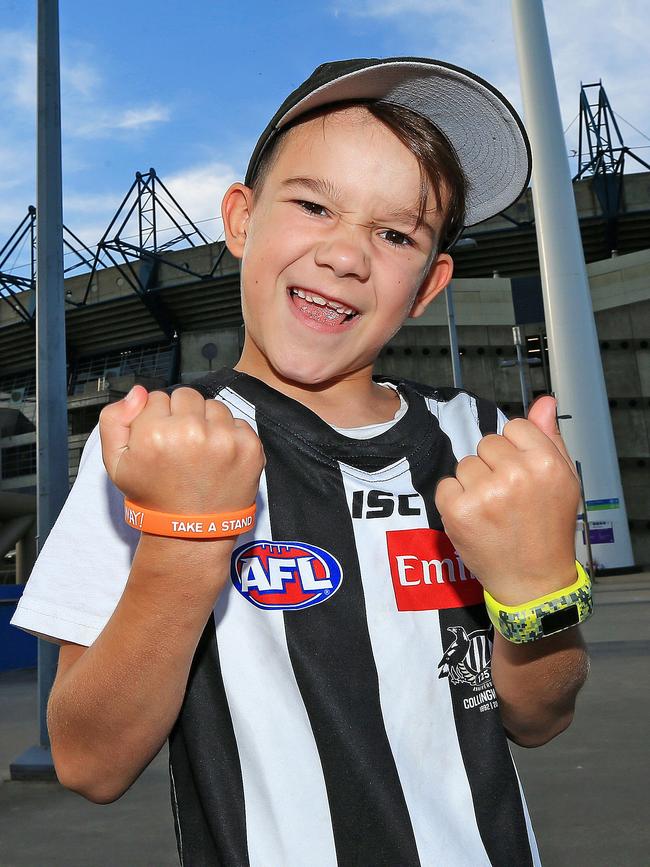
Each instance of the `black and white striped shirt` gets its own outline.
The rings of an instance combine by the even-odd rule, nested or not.
[[[367,440],[353,440],[328,425],[307,408],[248,375],[225,370],[196,384],[205,396],[223,400],[235,417],[247,420],[260,436],[267,460],[260,484],[255,529],[240,537],[232,557],[231,577],[198,644],[180,714],[169,738],[172,802],[180,859],[185,867],[220,865],[231,867],[458,867],[538,865],[539,859],[525,803],[501,722],[490,674],[490,633],[480,587],[446,538],[433,500],[438,479],[453,472],[457,460],[474,452],[482,435],[501,430],[503,422],[494,405],[461,391],[398,383],[409,410],[386,432]],[[49,539],[14,621],[19,625],[62,638],[61,627],[43,621],[47,605],[41,588]],[[100,472],[90,454],[54,532],[53,546],[82,508],[84,479]],[[103,478],[108,513],[120,521],[113,529],[115,557],[122,564],[133,544],[121,523],[120,494]],[[96,628],[113,613],[105,600],[87,619]],[[111,557],[105,539],[96,561]],[[128,571],[113,593],[118,600]],[[84,608],[81,597],[68,610]]]

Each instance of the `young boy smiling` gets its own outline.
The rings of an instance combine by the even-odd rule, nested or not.
[[[368,865],[525,865],[540,861],[505,735],[529,747],[545,742],[567,727],[587,668],[577,622],[585,617],[589,594],[573,557],[578,486],[556,426],[554,400],[540,399],[527,419],[506,423],[494,406],[462,391],[372,379],[376,357],[409,316],[419,316],[452,279],[453,262],[447,250],[463,227],[500,211],[516,198],[530,177],[525,133],[512,109],[491,86],[464,70],[422,58],[326,64],[287,99],[255,148],[245,183],[232,184],[221,205],[228,248],[240,260],[245,341],[239,364],[190,387],[148,394],[141,386],[105,410],[85,452],[77,482],[34,571],[13,623],[61,643],[59,667],[48,710],[52,750],[61,783],[102,804],[118,798],[169,738],[173,812],[181,862],[187,865]],[[225,516],[249,522],[238,538],[203,532]],[[162,529],[161,512],[192,528],[184,537]],[[553,621],[531,603],[550,598]],[[129,527],[123,523],[123,498],[133,505]]]

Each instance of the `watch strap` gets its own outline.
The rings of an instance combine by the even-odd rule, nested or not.
[[[510,606],[499,603],[484,589],[484,597],[487,611],[494,628],[505,638],[511,642],[519,644],[537,640],[555,634],[585,621],[593,613],[593,605],[591,579],[581,564],[576,560],[577,579],[572,585],[545,595],[519,606]]]

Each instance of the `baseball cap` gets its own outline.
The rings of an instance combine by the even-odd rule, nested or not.
[[[521,119],[505,97],[487,81],[466,69],[441,61],[418,57],[395,57],[383,59],[373,58],[344,60],[324,64],[286,98],[258,140],[248,166],[245,182],[249,187],[264,151],[283,128],[308,112],[327,105],[353,100],[377,100],[408,108],[432,122],[446,138],[455,151],[468,181],[465,226],[472,226],[497,214],[514,202],[527,187],[531,172],[531,154],[529,142]]]

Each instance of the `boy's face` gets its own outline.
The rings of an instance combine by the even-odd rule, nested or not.
[[[431,192],[424,223],[416,230],[421,178],[417,160],[393,133],[364,109],[357,106],[305,121],[287,133],[256,196],[240,184],[232,185],[222,206],[228,247],[242,262],[242,305],[247,337],[239,368],[268,381],[269,377],[309,386],[371,372],[375,358],[409,315],[418,316],[451,279],[452,263],[448,254],[430,261],[443,219]]]

